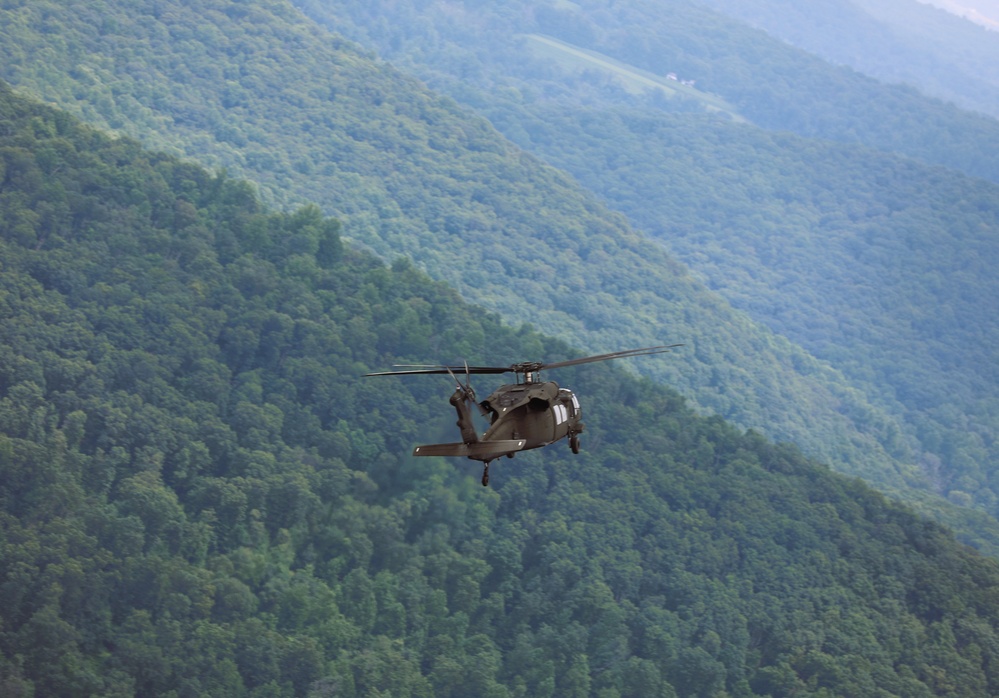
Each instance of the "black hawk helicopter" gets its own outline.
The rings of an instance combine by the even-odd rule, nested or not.
[[[516,452],[546,446],[567,437],[573,453],[579,453],[579,434],[583,432],[580,403],[572,391],[553,382],[540,380],[540,371],[607,360],[651,355],[668,352],[682,344],[674,344],[615,352],[550,363],[524,362],[505,367],[426,365],[396,365],[397,370],[364,374],[369,376],[449,374],[458,386],[448,401],[456,409],[462,442],[425,445],[414,447],[413,456],[463,456],[484,463],[482,485],[488,486],[490,461],[502,456],[513,457]],[[479,403],[470,383],[470,375],[513,373],[517,376],[517,382],[501,386]],[[481,437],[477,434],[469,403],[474,403],[483,417],[489,418],[491,424]],[[462,372],[466,375],[464,385],[456,375]]]

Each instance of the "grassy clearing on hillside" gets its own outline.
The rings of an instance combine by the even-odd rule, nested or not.
[[[523,38],[531,50],[543,56],[550,58],[568,70],[591,71],[595,70],[610,76],[619,82],[627,92],[638,95],[644,94],[652,90],[661,90],[667,97],[682,96],[693,99],[703,104],[708,111],[726,113],[738,122],[746,122],[726,101],[717,96],[703,92],[675,77],[661,76],[635,67],[598,52],[584,49],[548,36],[537,34],[526,34]]]

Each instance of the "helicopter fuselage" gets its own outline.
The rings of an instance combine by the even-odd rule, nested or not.
[[[501,386],[479,404],[492,422],[480,441],[487,442],[518,440],[526,440],[525,445],[519,450],[526,450],[544,446],[582,431],[579,402],[573,392],[551,381],[543,382],[526,382]],[[481,461],[486,458],[474,458]]]
[[[489,463],[502,456],[513,457],[517,452],[543,447],[568,436],[572,453],[579,453],[578,435],[584,431],[579,403],[573,392],[553,382],[533,381],[534,375],[528,373],[526,382],[503,385],[481,402],[475,403],[482,415],[490,418],[490,426],[480,438],[476,430],[469,404],[470,388],[459,385],[449,401],[457,412],[457,424],[462,436],[462,442],[424,445],[414,447],[413,456],[461,456],[484,463],[483,486],[489,483]]]

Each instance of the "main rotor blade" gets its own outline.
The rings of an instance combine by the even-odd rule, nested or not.
[[[454,375],[454,371],[464,371],[468,374],[499,374],[509,372],[513,369],[509,367],[491,367],[471,366],[466,368],[465,366],[447,366],[441,365],[430,368],[420,368],[401,370],[368,373],[364,376],[405,375],[422,375],[435,374]]]
[[[685,346],[682,344],[673,344],[621,351],[546,364],[541,365],[542,370],[615,359],[652,355],[670,352],[673,347]]]
[[[608,360],[652,355],[670,352],[673,348],[683,346],[683,344],[672,344],[614,352],[552,363],[526,362],[506,367],[484,366],[413,365],[395,365],[398,370],[368,373],[364,376],[448,374],[455,378],[455,371],[465,371],[466,377],[472,374],[488,374],[493,375],[511,372],[518,374]]]

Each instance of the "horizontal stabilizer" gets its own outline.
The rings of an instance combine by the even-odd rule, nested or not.
[[[526,440],[521,439],[503,440],[481,442],[468,444],[464,443],[451,443],[417,446],[413,452],[413,456],[462,456],[479,460],[490,459],[521,450],[526,444]]]

